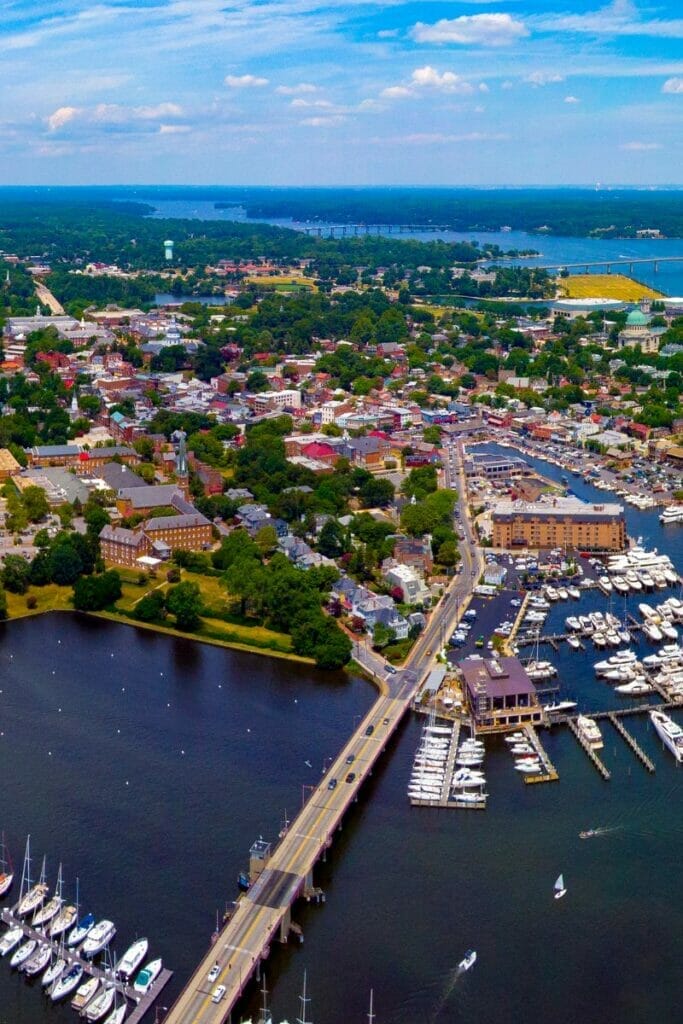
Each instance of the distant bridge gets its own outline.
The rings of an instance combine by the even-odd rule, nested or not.
[[[658,272],[660,263],[670,263],[683,262],[683,256],[669,256],[667,257],[630,258],[586,262],[536,265],[538,269],[560,272],[574,270],[582,270],[587,274],[591,269],[604,268],[608,274],[612,273],[612,267],[628,267],[630,274],[635,266],[653,264],[655,272]]]

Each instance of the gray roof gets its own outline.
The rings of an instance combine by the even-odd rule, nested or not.
[[[42,457],[52,457],[75,456],[79,454],[80,450],[78,446],[66,444],[64,445],[48,445],[36,446],[30,449],[30,453],[35,456]]]
[[[132,547],[136,547],[145,539],[142,533],[134,531],[121,527],[109,525],[105,525],[100,532],[99,537],[100,541],[113,541],[120,544],[124,544]]]
[[[151,485],[126,487],[119,489],[118,498],[128,500],[134,508],[150,508],[171,505],[173,497],[180,493],[177,484],[170,484],[166,485]]]
[[[172,528],[197,527],[209,524],[209,520],[200,513],[196,512],[192,514],[183,514],[175,516],[164,516],[148,519],[144,526],[144,530],[154,530]]]
[[[110,462],[101,467],[96,470],[97,476],[101,477],[110,489],[118,492],[124,489],[136,488],[149,486],[144,480],[128,467],[116,462]]]

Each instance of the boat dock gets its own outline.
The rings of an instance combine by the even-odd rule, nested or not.
[[[625,727],[615,714],[609,712],[608,717],[610,722],[616,730],[622,737],[648,771],[654,774],[655,768],[653,763],[645,753],[637,742],[634,737]]]
[[[567,718],[566,722],[579,744],[584,750],[595,767],[605,781],[611,780],[611,774],[594,749],[582,735],[579,730],[573,718]],[[591,715],[592,719],[597,716]]]
[[[526,735],[528,743],[533,747],[540,760],[544,770],[538,774],[524,774],[524,784],[537,783],[555,781],[559,781],[559,775],[541,743],[535,728],[531,725],[527,725],[522,729]]]
[[[0,919],[11,928],[20,927],[26,939],[34,939],[41,945],[48,943],[52,947],[55,957],[62,955],[70,967],[78,963],[83,969],[85,975],[97,978],[108,986],[114,986],[122,997],[134,1004],[134,1008],[126,1020],[127,1024],[138,1024],[153,1006],[172,977],[174,972],[163,968],[148,994],[142,996],[134,990],[132,983],[127,983],[114,976],[112,970],[108,970],[79,955],[77,950],[62,949],[59,939],[50,940],[46,935],[15,915],[18,904],[11,908],[5,908],[0,913]]]

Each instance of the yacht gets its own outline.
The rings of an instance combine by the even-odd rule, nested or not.
[[[37,911],[32,920],[32,926],[38,929],[43,925],[47,924],[53,920],[60,911],[63,901],[61,897],[55,895]]]
[[[525,733],[520,731],[516,731],[505,737],[505,743],[514,744],[523,741],[527,738]]]
[[[641,696],[652,692],[652,686],[643,680],[638,679],[615,686],[615,692],[628,696]]]
[[[571,585],[567,587],[568,593],[571,598],[575,600],[579,600],[581,596],[580,590],[575,586]]]
[[[600,649],[604,649],[607,644],[606,638],[604,633],[600,632],[595,632],[592,639],[595,646]]]
[[[20,946],[14,953],[10,961],[11,967],[19,967],[27,961],[33,954],[38,944],[37,939],[29,939]]]
[[[67,960],[63,957],[58,957],[46,970],[41,980],[41,984],[46,988],[52,985],[63,973],[67,965]]]
[[[653,642],[661,642],[663,639],[663,635],[659,627],[654,622],[648,621],[642,627],[644,635]]]
[[[643,570],[640,574],[640,579],[643,585],[647,589],[654,589],[655,585],[655,581],[651,574],[647,570]]]
[[[160,958],[150,962],[138,973],[133,986],[135,992],[143,995],[148,993],[154,982],[162,970],[162,960]]]
[[[22,939],[24,933],[22,928],[17,926],[18,927],[11,928],[6,932],[0,941],[0,956],[4,957],[14,949]]]
[[[137,969],[146,955],[148,950],[148,939],[142,938],[132,944],[118,963],[117,972],[120,976],[127,978],[131,976]]]
[[[580,626],[582,631],[588,635],[591,635],[594,631],[594,627],[592,622],[588,616],[579,616],[579,620]]]
[[[598,581],[600,585],[606,593],[611,593],[613,589],[613,584],[610,580],[608,576],[601,576]]]
[[[73,926],[77,916],[77,908],[73,905],[62,906],[57,916],[53,920],[50,929],[50,937],[55,938],[68,930]]]
[[[575,636],[569,636],[565,639],[567,639],[567,644],[574,650],[581,650],[581,643],[579,639]]]
[[[70,994],[80,983],[83,973],[83,968],[80,964],[76,963],[55,982],[50,992],[50,997],[51,1001],[56,1002]]]
[[[575,631],[579,631],[581,628],[581,624],[579,620],[576,616],[570,616],[565,619],[565,626],[570,630]]]
[[[627,582],[622,576],[617,575],[612,578],[612,585],[616,591],[622,594],[627,594],[630,588]]]
[[[580,715],[577,720],[577,726],[580,734],[593,749],[599,749],[603,747],[603,742],[602,735],[595,721],[587,716]]]
[[[617,647],[620,645],[621,641],[619,634],[615,629],[611,629],[606,632],[605,637],[606,641],[609,646]]]
[[[527,774],[540,774],[542,770],[540,760],[531,761],[533,760],[524,761],[520,760],[515,763],[515,770]]]
[[[667,525],[675,523],[683,522],[683,505],[676,505],[666,507],[659,516],[659,520],[663,525]]]
[[[559,599],[564,600],[569,600],[569,594],[568,590],[564,587],[560,587],[557,591]]]
[[[666,581],[668,584],[673,586],[677,585],[679,581],[679,577],[671,568],[665,567],[662,571]]]
[[[44,901],[49,890],[48,885],[41,882],[30,888],[23,898],[15,912],[16,916],[23,917],[35,911]]]
[[[87,958],[92,958],[104,949],[112,940],[117,932],[113,922],[105,919],[97,923],[92,929],[88,935],[82,947],[81,954]]]
[[[628,570],[625,576],[625,581],[631,589],[637,592],[643,590],[643,584],[636,574],[634,570]]]
[[[480,804],[487,801],[488,794],[482,792],[478,793],[458,792],[453,794],[453,802],[456,804]]]
[[[103,988],[100,992],[87,1006],[83,1014],[86,1020],[92,1022],[98,1021],[110,1011],[114,1003],[116,992],[115,986],[111,985]]]
[[[662,712],[655,710],[650,712],[650,718],[657,733],[662,741],[673,754],[677,762],[683,761],[683,731],[679,725],[671,718]]]
[[[650,605],[642,601],[638,606],[639,611],[642,617],[647,621],[659,622],[659,615]]]
[[[93,914],[89,914],[84,917],[70,933],[67,940],[67,947],[73,948],[79,945],[89,934],[95,924],[95,918]]]
[[[554,602],[559,599],[559,591],[550,585],[545,588],[545,594],[548,600]]]
[[[678,633],[675,627],[670,623],[666,621],[660,622],[659,628],[663,636],[670,640],[675,641],[678,639]]]
[[[79,986],[74,997],[71,1001],[71,1007],[81,1012],[86,1007],[95,994],[99,986],[99,979],[95,976],[91,976]]]

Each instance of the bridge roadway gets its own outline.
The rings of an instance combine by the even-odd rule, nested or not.
[[[406,713],[421,679],[432,664],[434,655],[458,617],[462,600],[470,593],[484,562],[473,537],[467,515],[462,447],[453,452],[446,476],[447,487],[458,475],[460,512],[465,535],[460,544],[464,569],[447,590],[402,670],[388,674],[383,658],[359,644],[354,656],[366,669],[382,681],[383,692],[335,759],[281,840],[258,879],[237,904],[233,914],[210,947],[166,1017],[165,1024],[224,1024],[262,959],[266,959],[271,942],[287,930],[291,906],[312,881],[313,867],[330,845],[344,815]],[[212,993],[219,984],[227,990],[219,1003],[213,1003]],[[212,983],[207,980],[213,964],[219,964],[220,973]],[[351,782],[345,781],[350,772],[356,776]],[[331,780],[336,780],[335,788],[329,789]]]
[[[571,263],[560,263],[554,264],[534,263],[534,268],[545,270],[554,270],[558,271],[583,268],[587,271],[590,268],[607,267],[630,267],[646,264],[654,264],[656,270],[659,263],[683,262],[683,256],[657,256],[653,257],[618,258],[595,261],[583,261]]]

